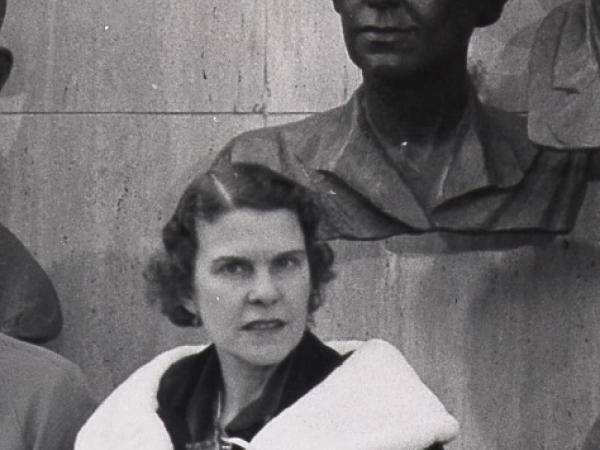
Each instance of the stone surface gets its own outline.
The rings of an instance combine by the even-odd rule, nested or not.
[[[82,2],[34,0],[30,2],[10,1],[3,32],[5,45],[16,55],[14,71],[2,94],[6,97],[27,96],[26,102],[20,106],[16,100],[0,102],[0,110],[97,112],[102,111],[253,111],[262,105],[264,71],[261,63],[265,60],[265,3],[259,0],[228,1],[210,0],[199,2],[193,0],[144,2],[140,0],[111,0],[100,2]]]
[[[129,373],[159,350],[172,346],[179,333],[145,303],[142,271],[149,255],[160,244],[160,231],[175,207],[175,202],[194,172],[201,168],[197,163],[200,157],[207,165],[228,136],[242,129],[260,126],[264,123],[261,117],[235,116],[204,116],[40,115],[0,116],[0,129],[11,130],[15,141],[0,143],[0,197],[3,201],[0,219],[6,226],[18,230],[20,238],[27,244],[53,282],[63,306],[64,322],[63,331],[52,347],[81,365],[98,393],[106,394]]]
[[[334,107],[347,98],[360,81],[360,74],[347,57],[337,16],[329,0],[217,0],[168,2],[164,0],[149,3],[138,0],[110,0],[102,2],[70,2],[63,0],[32,0],[27,2],[9,1],[1,42],[13,51],[16,60],[13,74],[1,94],[0,111],[61,112],[133,111],[161,112],[312,112]],[[525,59],[529,51],[528,37],[535,23],[562,0],[511,0],[500,22],[475,34],[470,51],[470,63],[482,95],[514,109],[519,109]],[[507,93],[500,96],[493,94],[500,84]],[[511,52],[505,50],[506,43],[510,43]]]

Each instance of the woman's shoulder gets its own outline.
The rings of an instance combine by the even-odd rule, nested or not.
[[[422,381],[398,349],[384,340],[375,339],[366,341],[339,341],[326,343],[328,347],[345,357],[339,366],[309,392],[265,427],[253,440],[258,448],[273,448],[276,443],[286,442],[287,449],[339,447],[343,448],[372,448],[374,443],[373,436],[379,436],[382,442],[376,442],[380,448],[427,448],[439,442],[447,442],[453,439],[458,431],[458,423],[446,410],[440,401]]]
[[[359,349],[364,349],[361,351],[371,351],[376,349],[384,348],[396,352],[400,352],[394,345],[382,339],[376,339],[360,340],[356,339],[338,340],[329,340],[325,342],[326,345],[341,355],[348,355]]]
[[[123,444],[127,443],[127,448],[140,448],[157,449],[172,448],[169,436],[166,431],[163,423],[156,413],[158,405],[157,392],[163,375],[173,366],[189,357],[200,353],[207,348],[206,344],[197,346],[182,346],[163,352],[139,368],[132,374],[107,397],[82,428],[77,437],[75,449],[96,450],[103,450],[107,448],[122,448]]]

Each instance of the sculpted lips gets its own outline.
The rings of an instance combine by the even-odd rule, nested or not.
[[[418,29],[414,26],[407,26],[405,27],[364,27],[359,30],[360,35],[370,42],[376,42],[387,43],[405,39],[416,35]]]
[[[255,320],[247,323],[242,326],[242,330],[247,331],[273,331],[281,329],[285,324],[284,320],[276,319],[264,319],[262,320]]]

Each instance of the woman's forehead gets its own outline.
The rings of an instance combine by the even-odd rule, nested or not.
[[[200,222],[198,227],[199,257],[203,255],[212,259],[221,256],[244,256],[273,254],[304,249],[304,235],[298,219],[295,213],[289,210],[282,209],[270,211],[262,211],[250,209],[237,209],[226,213],[213,222]]]

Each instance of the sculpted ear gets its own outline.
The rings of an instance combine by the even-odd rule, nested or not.
[[[13,64],[13,57],[11,52],[7,49],[3,47],[0,47],[0,90],[8,78]],[[0,29],[5,18],[6,9],[6,0],[0,0]]]
[[[478,10],[477,20],[476,27],[485,27],[491,25],[497,21],[500,17],[502,13],[504,5],[509,0],[475,0]]]
[[[0,47],[0,90],[8,79],[13,63],[13,57],[11,52],[7,49],[3,47]]]

